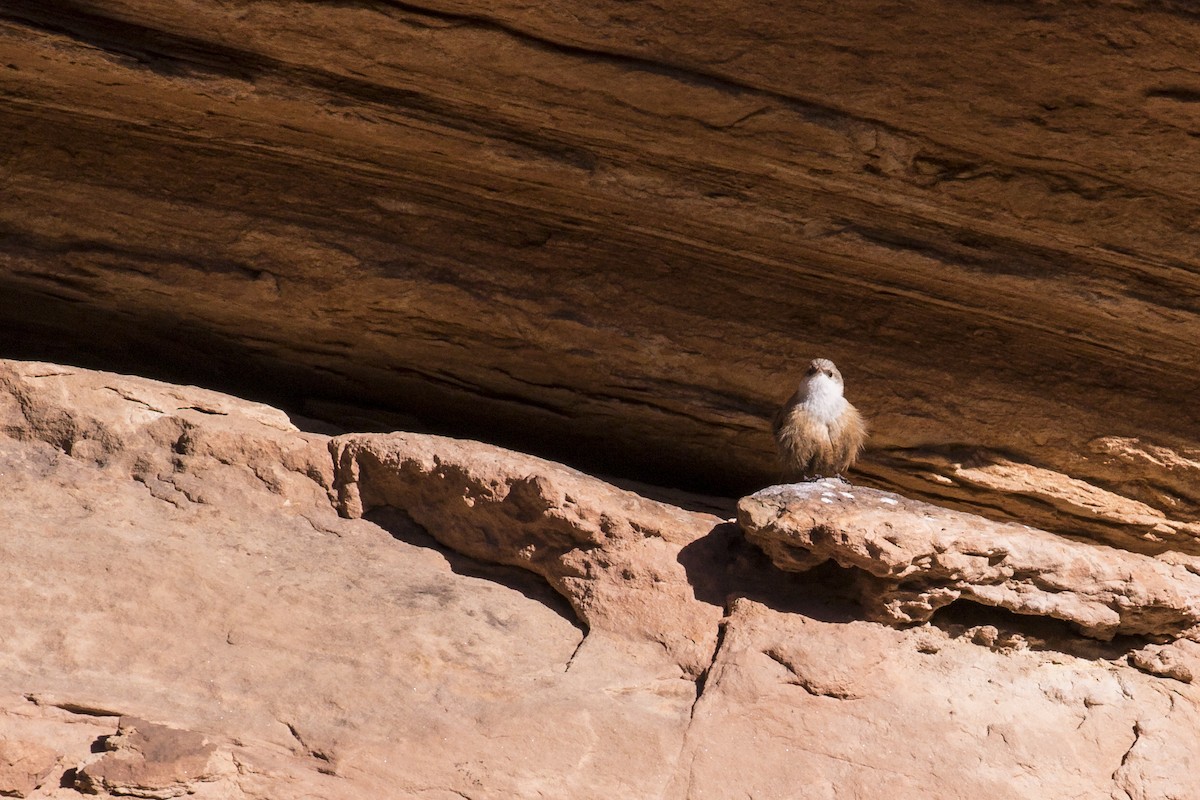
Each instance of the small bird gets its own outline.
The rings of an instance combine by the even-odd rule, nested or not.
[[[796,391],[775,416],[773,424],[773,433],[787,480],[810,480],[822,477],[839,476],[857,460],[866,438],[866,425],[858,410],[843,397],[844,384],[842,376],[832,361],[820,357],[811,362]]]

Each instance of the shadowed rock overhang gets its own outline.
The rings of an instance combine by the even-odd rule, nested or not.
[[[832,357],[875,432],[855,480],[1146,551],[1195,550],[1200,507],[1199,261],[1195,228],[1200,138],[1194,48],[1200,21],[1180,5],[1081,7],[973,2],[780,7],[762,2],[640,5],[572,2],[537,11],[519,4],[395,3],[168,5],[131,0],[47,4],[14,0],[0,9],[0,110],[4,203],[0,204],[0,324],[5,354],[95,364],[240,391],[321,417],[478,436],[616,474],[737,494],[775,479],[767,421],[811,356]]]

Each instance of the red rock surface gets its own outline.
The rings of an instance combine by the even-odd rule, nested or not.
[[[484,444],[417,434],[328,436],[300,431],[276,409],[208,391],[47,364],[0,361],[0,473],[6,489],[0,546],[0,607],[5,609],[0,667],[0,754],[21,771],[0,769],[0,778],[29,797],[78,798],[81,790],[163,797],[185,791],[198,798],[470,797],[863,798],[1192,797],[1200,793],[1189,755],[1200,717],[1200,691],[1191,682],[1200,654],[1187,638],[1169,644],[1127,635],[1100,643],[1049,617],[953,603],[924,624],[899,629],[869,620],[852,575],[827,564],[799,574],[781,570],[700,498],[671,504],[619,488],[561,465]],[[963,514],[946,514],[966,548],[973,533]],[[1112,551],[1131,558],[1184,566],[1190,559]],[[1089,577],[1072,573],[1067,591],[1085,591]],[[978,519],[982,547],[995,524]],[[1105,565],[1108,548],[1083,544]]]
[[[729,494],[760,488],[774,478],[767,422],[811,356],[833,357],[876,433],[856,479],[1046,528],[1155,552],[1200,549],[1200,404],[1195,403],[1200,300],[1197,18],[1185,2],[999,3],[978,0],[656,3],[569,1],[546,7],[511,2],[333,3],[110,0],[7,0],[0,9],[0,176],[0,331],[13,351],[121,364],[136,371],[231,386],[348,420],[351,406],[419,416],[425,425],[662,483],[701,482]]]
[[[1074,623],[1084,635],[1107,640],[1120,633],[1177,638],[1185,635],[1200,638],[1200,560],[1164,560],[1091,543],[1073,541],[1022,525],[997,523],[872,489],[849,486],[834,478],[816,482],[767,488],[739,502],[739,522],[748,539],[761,547],[781,569],[803,572],[830,560],[854,572],[864,606],[877,620],[903,624],[930,620],[939,609],[960,600],[1007,609],[1018,614],[1047,616]]]
[[[75,787],[87,794],[129,795],[152,798],[169,798],[189,794],[213,794],[212,788],[206,785],[232,776],[235,767],[228,752],[222,752],[203,735],[190,731],[181,731],[132,717],[121,717],[115,734],[103,738],[104,755],[78,769],[74,782]],[[221,793],[231,794],[237,791],[227,779]]]
[[[557,464],[477,443],[415,434],[339,437],[333,441],[341,513],[354,518],[381,508],[401,510],[445,546],[474,558],[505,563],[535,572],[571,603],[576,616],[590,633],[604,632],[657,644],[692,680],[699,677],[711,661],[723,608],[719,603],[697,601],[695,586],[678,554],[723,524],[720,518],[648,500]]]
[[[17,739],[3,738],[0,742],[0,796],[11,797],[27,797],[45,782],[58,765],[58,754],[52,749],[46,746]]]
[[[1194,753],[1200,713],[1196,559],[1200,554],[1200,238],[1200,88],[1195,69],[1200,17],[1179,2],[1088,3],[933,0],[824,3],[384,2],[5,0],[0,9],[0,358],[0,381],[0,796],[40,798],[193,796],[199,800],[576,798],[958,800],[1068,797],[1191,800],[1200,796]],[[731,502],[633,483],[628,478],[739,495],[775,481],[768,421],[812,356],[834,358],[874,433],[850,487],[782,487],[742,500],[739,527]],[[121,366],[166,383],[42,362]],[[432,430],[464,438],[411,433],[329,435],[332,430]]]

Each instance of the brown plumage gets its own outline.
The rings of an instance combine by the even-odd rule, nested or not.
[[[843,396],[843,379],[833,362],[826,359],[813,359],[797,390],[775,416],[773,430],[786,480],[807,480],[840,475],[853,464],[865,443],[866,425],[860,413]]]

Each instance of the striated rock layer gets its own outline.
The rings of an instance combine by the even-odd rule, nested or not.
[[[7,0],[0,8],[0,328],[6,351],[106,362],[226,386],[347,420],[346,403],[419,416],[425,426],[513,444],[619,474],[703,483],[729,493],[762,487],[775,476],[766,422],[811,356],[833,357],[875,433],[859,479],[1124,546],[1200,552],[1200,429],[1198,177],[1200,87],[1194,69],[1200,21],[1185,3],[1000,3],[971,0],[807,4],[560,1],[552,9],[511,2],[161,3],[144,0]]]
[[[0,474],[6,487],[0,541],[0,792],[17,797],[129,796],[263,799],[630,797],[681,800],[762,797],[964,800],[980,797],[1192,797],[1200,794],[1190,752],[1200,717],[1200,646],[1186,638],[1119,635],[1107,643],[1078,635],[1052,601],[1007,611],[952,602],[926,623],[899,628],[875,622],[853,573],[827,564],[796,573],[776,567],[734,524],[706,511],[701,497],[677,505],[619,488],[562,465],[480,443],[416,434],[330,436],[302,431],[274,408],[205,390],[49,364],[0,361]],[[1061,596],[1150,603],[1191,586],[1186,557],[1158,558],[1001,528],[980,519],[915,504],[889,512],[898,549],[946,527],[954,536],[929,540],[947,558],[989,552],[1045,590],[1047,565],[1030,555],[1087,548],[1098,576],[1121,572],[1119,585],[1098,585],[1093,574],[1067,569],[1054,576]],[[853,544],[853,519],[867,525],[886,496],[852,486],[836,503],[856,570],[878,576],[897,575],[897,549]],[[743,502],[743,517],[785,507],[795,523],[822,506],[820,486],[782,489]]]

